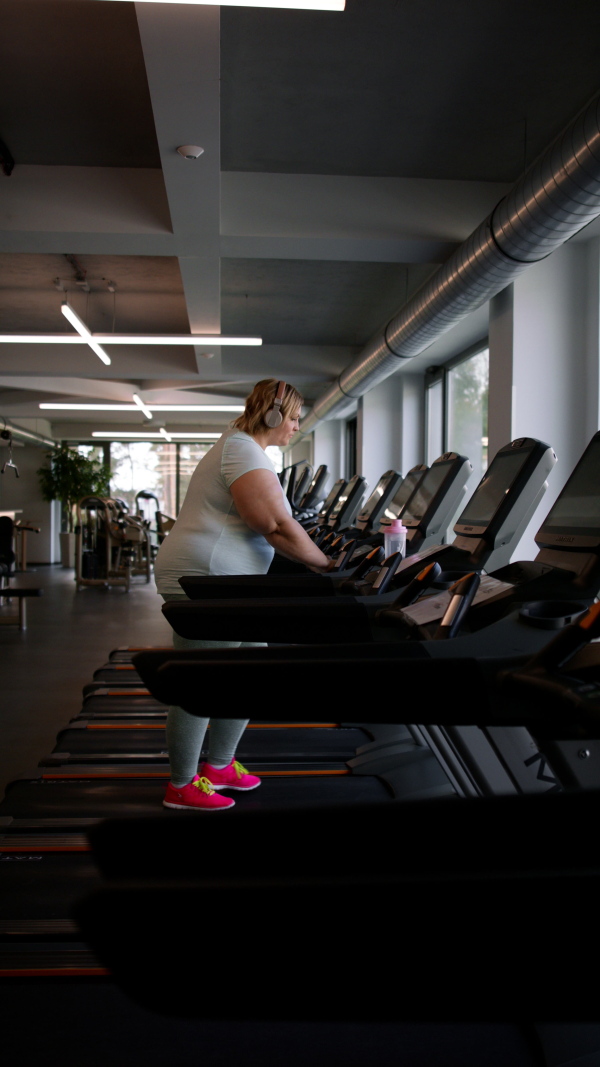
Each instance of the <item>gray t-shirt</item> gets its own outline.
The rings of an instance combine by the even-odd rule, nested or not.
[[[275,474],[273,464],[259,444],[249,435],[239,429],[225,432],[198,464],[192,476],[184,502],[174,526],[162,544],[155,560],[155,576],[158,592],[162,594],[182,593],[178,580],[182,575],[226,575],[267,573],[274,551],[265,538],[248,527],[237,511],[229,488],[236,479],[252,470],[265,469]],[[284,496],[285,507],[291,513],[288,501]]]

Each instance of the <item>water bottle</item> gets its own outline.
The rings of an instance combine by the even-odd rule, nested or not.
[[[391,555],[397,552],[401,553],[403,559],[406,554],[406,543],[407,529],[402,523],[401,519],[394,519],[390,525],[386,527],[384,534],[384,548],[386,560]]]

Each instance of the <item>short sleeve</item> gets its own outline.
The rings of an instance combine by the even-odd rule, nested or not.
[[[257,469],[265,469],[275,474],[275,470],[271,461],[260,446],[247,434],[239,432],[228,438],[223,449],[221,471],[226,486],[228,490],[234,482],[244,474]]]

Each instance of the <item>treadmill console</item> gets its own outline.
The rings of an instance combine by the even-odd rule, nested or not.
[[[600,548],[600,431],[593,438],[556,501],[537,534],[535,540],[540,549],[549,548],[591,552],[598,552]]]
[[[359,508],[366,486],[365,478],[356,474],[347,484],[339,496],[332,510],[327,519],[327,525],[341,530],[352,524]]]
[[[426,465],[417,465],[410,470],[397,489],[392,499],[385,508],[384,513],[381,519],[380,531],[385,532],[385,526],[401,516],[408,502],[419,484],[429,469]]]
[[[322,494],[328,477],[328,470],[326,465],[322,464],[318,468],[305,494],[300,503],[301,508],[309,509],[315,507],[323,498]]]
[[[382,475],[361,511],[355,523],[355,528],[362,531],[368,528],[377,526],[387,503],[402,482],[402,475],[393,470],[388,470]]]
[[[335,482],[326,499],[322,509],[322,516],[324,521],[327,521],[337,504],[345,489],[347,484],[344,479],[340,479]]]
[[[467,457],[452,453],[445,453],[434,462],[421,481],[408,502],[402,515],[402,520],[408,531],[407,542],[413,550],[434,538],[451,520],[472,471],[472,466]]]
[[[480,558],[489,571],[508,563],[513,546],[523,534],[547,487],[547,478],[556,462],[556,455],[549,445],[532,438],[520,438],[500,448],[454,527],[457,538],[452,546],[467,551],[475,562]],[[489,553],[494,549],[494,558]]]

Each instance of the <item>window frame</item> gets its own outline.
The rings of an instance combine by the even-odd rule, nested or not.
[[[449,401],[449,376],[451,371],[461,364],[471,359],[475,356],[489,349],[489,338],[485,338],[467,348],[457,355],[441,364],[428,367],[425,372],[424,407],[424,452],[427,453],[430,427],[430,414],[428,398],[429,390],[441,381],[442,385],[442,453],[449,451],[448,431],[449,421],[448,405]],[[430,457],[426,455],[425,460],[429,465],[436,457]]]

